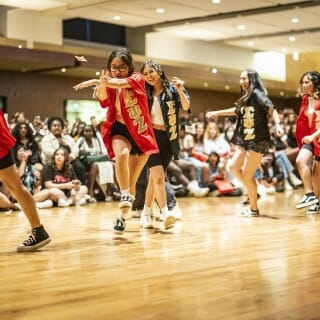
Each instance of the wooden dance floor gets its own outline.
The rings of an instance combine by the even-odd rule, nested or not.
[[[60,320],[121,319],[131,320],[156,319],[176,320],[220,319],[249,320],[320,319],[320,215],[305,215],[306,209],[296,210],[295,205],[304,192],[300,190],[265,196],[259,201],[262,216],[258,218],[241,218],[236,215],[239,211],[244,197],[230,198],[178,198],[184,217],[172,231],[152,230],[140,230],[138,218],[128,221],[125,236],[115,236],[112,231],[113,220],[117,212],[118,202],[92,204],[82,207],[44,209],[39,212],[52,238],[51,244],[36,253],[15,253],[16,245],[27,237],[28,226],[23,214],[0,215],[0,231],[1,235],[0,256],[0,319]]]

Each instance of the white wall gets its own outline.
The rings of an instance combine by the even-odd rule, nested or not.
[[[54,44],[59,45],[63,45],[63,34],[62,23],[61,19],[45,16],[42,14],[34,11],[24,10],[11,10],[7,12],[7,38],[16,39],[26,40],[29,48],[33,48],[33,42],[38,42]]]
[[[285,81],[285,56],[281,54],[272,57],[268,54],[257,53],[252,50],[226,45],[220,42],[212,42],[192,40],[187,40],[182,38],[174,37],[166,33],[156,32],[151,32],[146,34],[146,49],[145,47],[146,57],[176,61],[181,61],[187,63],[192,63],[220,68],[241,70],[249,68],[256,69],[264,79]]]

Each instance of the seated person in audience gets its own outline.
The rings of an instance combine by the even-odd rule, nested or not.
[[[41,141],[41,157],[43,165],[50,164],[52,160],[52,157],[56,149],[61,146],[66,148],[70,155],[70,160],[76,174],[82,185],[86,185],[86,171],[84,166],[79,158],[79,149],[77,145],[71,136],[63,134],[64,122],[62,118],[58,117],[53,117],[48,120],[48,128],[49,132]]]
[[[60,147],[53,153],[52,163],[44,166],[42,174],[42,189],[33,195],[34,199],[38,208],[46,208],[51,207],[55,202],[60,207],[66,207],[72,205],[82,205],[86,204],[87,187],[85,185],[81,185],[80,181],[77,177],[70,162],[68,151],[64,147]]]
[[[302,185],[302,181],[295,175],[293,166],[287,155],[288,148],[285,141],[284,136],[278,137],[275,132],[274,126],[272,126],[270,130],[271,138],[271,142],[273,146],[275,158],[280,170],[284,175],[284,185],[285,189],[289,191]]]
[[[8,213],[14,211],[19,211],[21,210],[19,205],[18,204],[13,202],[10,198],[0,191],[0,214],[1,212]]]
[[[196,170],[193,164],[183,159],[173,160],[169,163],[167,170],[168,177],[171,182],[174,178],[178,184],[182,184],[188,191],[188,195],[198,197],[203,197],[207,195],[209,191],[209,188],[201,188],[198,182]]]
[[[204,135],[204,153],[208,154],[208,156],[211,152],[215,152],[218,153],[220,157],[224,157],[228,155],[230,151],[231,147],[229,143],[224,139],[223,135],[220,134],[220,130],[217,124],[213,121],[209,122],[205,130]]]
[[[12,131],[12,135],[16,138],[16,143],[12,150],[12,155],[16,154],[17,148],[21,146],[23,146],[25,149],[30,151],[30,163],[33,165],[37,164],[40,165],[41,163],[40,155],[38,145],[36,141],[32,130],[30,126],[27,122],[18,122],[15,126]]]
[[[109,188],[111,188],[114,183],[114,170],[112,161],[108,160],[109,161],[103,161],[88,163],[84,162],[85,167],[88,174],[88,192],[91,197],[88,201],[90,203],[97,202],[94,196],[94,190],[97,185],[102,188],[104,188],[100,185],[106,185],[110,184]],[[77,142],[79,150],[79,154],[80,158],[86,159],[86,155],[92,155],[99,156],[106,155],[105,148],[102,148],[102,145],[100,141],[97,137],[95,129],[92,125],[86,125],[83,129]],[[107,190],[103,190],[106,195],[107,195]]]
[[[220,162],[220,155],[216,152],[211,152],[208,157],[208,161],[204,165],[202,169],[202,175],[200,185],[202,187],[208,187],[213,195],[217,196],[224,195],[229,195],[238,196],[242,195],[242,191],[238,188],[233,185],[232,184],[227,177],[226,173],[225,164]],[[224,187],[222,190],[222,183],[223,182]]]
[[[43,167],[42,164],[36,164],[34,167],[31,163],[32,159],[32,154],[30,149],[26,149],[23,145],[18,145],[15,151],[14,158],[18,171],[20,178],[21,179],[23,184],[28,190],[32,195],[34,190],[34,189],[37,179],[37,174],[34,172],[38,171],[41,172]]]
[[[259,180],[260,184],[261,184],[265,187],[266,193],[271,193],[284,191],[284,175],[280,170],[276,162],[275,156],[272,150],[270,150],[270,153],[263,156],[262,161],[261,167],[262,171],[262,179]]]

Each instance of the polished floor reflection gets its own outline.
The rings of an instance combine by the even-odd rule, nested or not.
[[[245,198],[179,198],[180,207],[184,214],[183,218],[172,231],[163,231],[158,221],[154,230],[140,230],[138,218],[128,221],[126,233],[122,236],[115,236],[112,231],[112,224],[117,211],[117,203],[98,203],[82,207],[45,209],[40,211],[43,220],[52,238],[52,244],[35,253],[15,253],[16,245],[27,237],[28,226],[22,214],[0,215],[1,244],[0,249],[0,319],[64,319],[201,319],[232,319],[236,320],[277,319],[320,319],[320,215],[306,215],[306,209],[296,210],[295,205],[302,195],[302,189],[296,191],[264,196],[259,202],[261,218],[241,218],[236,215],[241,209],[241,201]]]

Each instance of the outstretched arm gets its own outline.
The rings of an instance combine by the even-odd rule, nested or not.
[[[232,107],[230,108],[221,110],[211,111],[210,111],[206,113],[206,117],[208,120],[221,116],[231,116],[235,115],[236,107]]]

